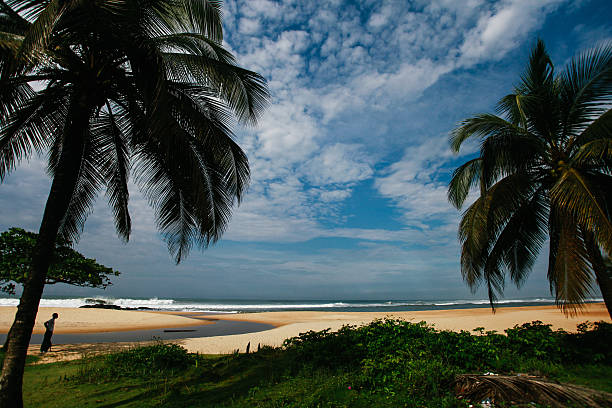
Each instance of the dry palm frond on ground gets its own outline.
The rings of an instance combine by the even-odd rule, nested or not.
[[[454,383],[456,395],[474,402],[478,402],[488,399],[495,403],[504,402],[518,404],[533,402],[553,407],[560,407],[574,406],[599,408],[612,407],[612,394],[574,385],[551,382],[539,377],[527,376],[485,375],[464,374],[457,376]]]

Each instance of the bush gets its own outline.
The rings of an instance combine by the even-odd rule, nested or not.
[[[152,345],[132,348],[127,350],[103,356],[83,357],[81,366],[76,374],[67,379],[79,382],[98,382],[112,380],[121,377],[147,378],[171,375],[178,370],[183,370],[196,363],[196,356],[188,353],[186,349],[176,344],[166,344],[159,342]]]
[[[353,372],[355,383],[361,389],[393,395],[400,393],[411,397],[424,396],[428,398],[444,397],[455,374],[462,372],[510,371],[523,369],[528,362],[540,361],[539,367],[556,367],[562,363],[612,363],[609,341],[612,336],[612,325],[604,322],[580,325],[578,333],[568,333],[561,330],[553,331],[549,325],[536,321],[506,330],[506,335],[475,329],[480,334],[474,335],[467,332],[437,331],[423,322],[414,323],[386,318],[358,328],[346,326],[337,332],[325,330],[319,332],[309,331],[286,341],[284,347],[289,355],[293,356],[294,366],[312,369],[319,367]]]
[[[355,361],[363,358],[363,344],[360,342],[361,332],[353,326],[346,325],[336,332],[330,332],[330,328],[318,332],[310,331],[300,334],[300,336],[285,340],[284,344],[284,348],[290,352],[294,358],[294,362],[300,366],[307,364],[317,367],[327,367],[338,368],[352,365]]]
[[[610,342],[612,338],[612,324],[601,321],[599,322],[584,322],[578,326],[578,333],[565,336],[563,347],[565,361],[572,362],[577,364],[592,363],[602,363],[608,365],[612,365],[612,347],[610,347]]]
[[[193,364],[195,360],[193,355],[190,355],[185,348],[175,344],[165,344],[160,342],[153,345],[134,348],[129,350],[106,356],[106,366],[111,367],[120,375],[141,374],[139,373],[150,374],[166,370],[183,369]]]
[[[523,357],[529,357],[544,358],[555,361],[560,361],[562,357],[562,350],[563,338],[569,334],[561,330],[555,332],[551,330],[551,325],[544,324],[540,321],[534,321],[530,323],[526,323],[520,326],[516,325],[511,329],[506,329],[509,345],[512,349]]]

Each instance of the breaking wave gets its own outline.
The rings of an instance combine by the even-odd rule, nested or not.
[[[100,297],[58,298],[42,298],[40,307],[66,307],[73,308],[87,305],[98,304],[115,305],[124,308],[139,308],[166,311],[189,311],[219,313],[237,313],[271,311],[311,310],[328,311],[385,311],[443,309],[478,307],[488,307],[489,299],[467,300],[422,300],[352,301],[239,301],[231,300],[217,301],[194,299],[167,299],[154,297],[147,299]],[[517,306],[539,304],[554,304],[554,298],[526,298],[524,299],[505,299],[497,302],[500,306],[507,305]],[[0,298],[0,306],[17,306],[18,298]],[[593,298],[591,302],[600,302],[604,299]]]

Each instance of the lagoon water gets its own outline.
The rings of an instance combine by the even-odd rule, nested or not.
[[[53,344],[99,343],[110,342],[141,342],[153,340],[171,340],[195,337],[203,337],[233,335],[239,334],[252,333],[272,329],[273,325],[261,323],[240,321],[219,320],[209,324],[198,326],[192,326],[181,328],[122,331],[87,333],[59,334],[60,333],[53,334]],[[41,344],[43,336],[43,334],[33,334],[29,344]],[[0,343],[3,344],[6,339],[6,333],[0,333]]]

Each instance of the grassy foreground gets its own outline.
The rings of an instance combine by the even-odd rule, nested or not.
[[[590,388],[612,392],[612,325],[607,323],[583,324],[575,334],[554,330],[538,321],[508,329],[504,335],[477,329],[475,333],[439,331],[422,323],[415,324],[394,320],[382,320],[359,328],[347,326],[337,332],[309,332],[287,341],[282,349],[265,347],[256,353],[219,356],[190,355],[180,346],[162,343],[103,356],[87,357],[77,361],[27,366],[24,384],[24,399],[27,407],[382,407],[467,407],[469,402],[455,396],[453,382],[459,373],[530,373],[560,382],[586,385]],[[496,406],[512,406],[497,402]]]

